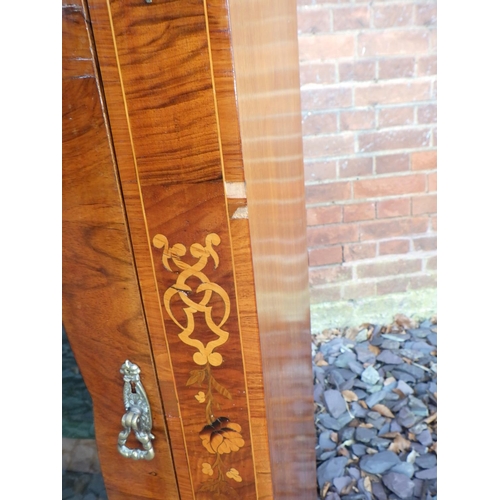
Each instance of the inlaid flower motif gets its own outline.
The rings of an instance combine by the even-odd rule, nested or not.
[[[211,464],[204,462],[206,463],[202,463],[202,473],[205,474],[212,476],[214,472],[212,468]]]
[[[231,422],[227,417],[220,417],[210,424],[205,426],[199,434],[203,445],[210,453],[222,455],[222,454],[237,451],[244,446],[244,441],[241,434],[241,427],[239,424]]]
[[[206,394],[202,391],[199,391],[197,395],[194,396],[197,400],[200,403],[204,403],[206,398],[205,395]]]
[[[229,478],[231,478],[238,482],[241,482],[242,480],[241,476],[239,475],[239,471],[234,468],[231,468],[227,473],[226,471],[226,476]]]

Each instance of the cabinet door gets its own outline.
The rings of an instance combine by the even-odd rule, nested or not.
[[[88,26],[89,21],[82,6],[69,3],[63,5],[63,236],[63,320],[77,362],[93,401],[96,439],[102,471],[109,499],[178,499],[179,495],[158,385],[128,232],[103,103],[92,55]],[[123,389],[124,383],[119,369],[127,359],[138,365],[152,411],[155,458],[151,461],[127,459],[119,454],[117,448],[118,433],[122,430],[121,420],[124,413]],[[142,448],[131,435],[127,444],[130,448]]]
[[[81,134],[93,134],[72,143],[74,107],[84,102],[82,90],[67,84],[68,110],[65,161],[75,166],[65,172],[65,314],[73,324],[65,322],[78,361],[96,363],[102,370],[109,370],[109,354],[140,364],[150,396],[158,435],[163,424],[164,444],[151,462],[133,462],[101,451],[104,477],[119,495],[119,477],[131,478],[155,464],[153,477],[163,498],[195,500],[244,498],[285,500],[316,498],[315,463],[306,236],[295,3],[286,1],[232,0],[88,0],[89,16],[87,22],[102,83],[99,96],[107,113],[94,103],[94,115],[81,116]],[[111,388],[91,366],[84,372],[91,394],[110,395]],[[155,498],[155,490],[144,484],[146,498]],[[97,321],[110,328],[119,320],[109,337]],[[99,239],[89,228],[99,223]],[[126,462],[127,471],[116,465]],[[110,398],[101,403],[109,408]]]

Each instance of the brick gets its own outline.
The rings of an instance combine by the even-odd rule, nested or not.
[[[433,128],[432,131],[432,145],[435,147],[437,147],[438,143],[438,133],[436,128]]]
[[[304,156],[307,158],[312,158],[329,157],[354,153],[354,137],[350,134],[337,134],[339,135],[321,136],[314,136],[304,137],[303,140]]]
[[[358,221],[371,220],[375,219],[375,203],[357,203],[359,204],[344,205],[344,222],[353,222]]]
[[[429,226],[428,217],[418,217],[413,218],[395,219],[383,220],[379,220],[371,222],[364,222],[359,224],[359,235],[360,241],[386,239],[396,237],[405,237],[413,234],[426,233]]]
[[[437,74],[437,55],[430,55],[428,56],[424,56],[417,58],[417,76],[428,76]]]
[[[323,203],[332,203],[337,201],[349,199],[351,196],[351,182],[336,182],[314,185],[306,185],[305,189],[306,197],[306,203],[309,205]]]
[[[369,27],[369,23],[370,15],[368,6],[364,7],[342,7],[333,10],[333,27],[334,31],[351,30],[361,29]]]
[[[377,291],[377,295],[384,295],[394,293],[402,293],[407,291],[409,283],[409,277],[398,277],[390,279],[383,280],[379,280],[376,284]]]
[[[379,128],[399,126],[402,125],[410,125],[414,123],[414,106],[405,106],[403,107],[397,107],[383,108],[379,109],[378,114],[378,124]]]
[[[415,25],[433,26],[437,23],[437,9],[435,3],[428,4],[417,5],[416,9],[415,18]]]
[[[431,86],[430,82],[420,82],[410,81],[406,83],[385,83],[374,84],[364,87],[355,88],[354,95],[355,106],[360,107],[393,104],[404,104],[412,102],[429,101],[431,90]]]
[[[432,214],[437,212],[437,197],[434,193],[433,195],[425,195],[416,197],[412,197],[412,214],[415,215],[428,214]]]
[[[363,176],[369,175],[373,174],[373,159],[370,157],[358,157],[356,158],[339,160],[339,177],[341,178]]]
[[[310,302],[313,304],[319,304],[327,302],[329,303],[341,300],[341,286],[324,286],[322,287],[312,287],[310,291]]]
[[[429,274],[431,273],[422,275],[410,277],[408,290],[413,290],[425,288],[436,288],[437,282],[437,278],[436,274]]]
[[[309,266],[323,266],[325,265],[342,263],[342,246],[336,246],[334,247],[330,246],[328,247],[309,249]]]
[[[329,88],[324,89],[309,89],[301,91],[301,102],[303,111],[315,111],[315,110],[324,112],[328,110],[332,110],[340,108],[352,107],[352,93],[350,88],[339,88],[335,89]]]
[[[317,181],[334,180],[337,178],[337,160],[329,160],[327,161],[320,161],[316,162],[310,161],[304,161],[304,168],[305,182]]]
[[[397,239],[395,240],[385,241],[379,243],[379,255],[387,255],[400,254],[404,254],[409,252],[410,248],[409,240],[405,239]]]
[[[299,50],[299,61],[331,60],[343,57],[355,57],[355,34],[340,33],[342,34],[303,36],[298,38]]]
[[[428,178],[427,182],[428,186],[428,192],[436,192],[437,190],[437,173],[435,172],[433,173],[428,174]]]
[[[406,259],[402,259],[398,260],[395,260],[365,264],[357,264],[357,278],[370,278],[413,273],[421,271],[422,267],[422,259],[416,259],[408,260]]]
[[[306,34],[314,34],[320,32],[326,32],[331,31],[331,23],[330,19],[331,13],[330,9],[316,9],[312,10],[301,10],[297,15],[298,34],[308,33]]]
[[[437,122],[437,108],[436,104],[430,104],[423,106],[419,106],[417,112],[417,119],[419,124],[429,124]]]
[[[436,52],[437,48],[437,30],[435,29],[430,29],[429,32],[429,43],[430,51],[434,53]]]
[[[336,283],[340,281],[344,281],[352,279],[352,268],[340,265],[335,265],[322,268],[315,268],[309,269],[309,282],[311,286],[332,283]]]
[[[391,5],[373,5],[373,22],[375,28],[391,28],[401,26],[407,26],[412,24],[412,18],[413,4],[395,4]]]
[[[353,181],[354,193],[354,198],[369,198],[391,196],[414,193],[425,192],[425,175],[421,174],[411,174],[411,175],[364,179]]]
[[[303,136],[326,134],[332,134],[338,132],[337,121],[337,113],[333,112],[328,112],[326,113],[321,113],[315,114],[307,113],[302,120],[302,130]]]
[[[347,262],[355,261],[373,258],[376,256],[376,243],[365,243],[361,244],[357,243],[359,244],[344,245],[344,261]]]
[[[437,231],[437,216],[431,216],[431,228],[433,231]]]
[[[363,57],[369,57],[389,55],[409,55],[426,54],[429,46],[429,34],[427,30],[421,29],[414,30],[406,29],[401,30],[381,31],[367,31],[359,34],[358,39],[358,56]]]
[[[426,259],[425,264],[425,269],[428,270],[436,270],[437,268],[437,255]]]
[[[415,59],[412,57],[407,57],[403,58],[391,58],[379,60],[379,71],[378,75],[379,79],[385,79],[406,78],[414,76],[415,64]]]
[[[409,198],[397,198],[384,200],[377,202],[377,218],[379,219],[399,217],[406,216],[410,215],[411,209],[411,204]]]
[[[410,158],[409,154],[392,154],[390,155],[382,155],[375,157],[376,173],[381,174],[409,171],[410,165]]]
[[[354,300],[362,298],[369,297],[376,295],[376,283],[372,282],[366,283],[359,283],[345,284],[342,291],[342,300]]]
[[[355,110],[353,111],[346,111],[340,113],[340,129],[344,131],[345,130],[362,130],[371,129],[375,128],[375,110]]]
[[[427,236],[420,238],[414,238],[413,241],[415,251],[432,251],[437,249],[437,236]]]
[[[339,223],[342,222],[342,207],[337,205],[332,205],[324,207],[315,207],[307,209],[307,223],[309,226],[329,224]]]
[[[358,139],[359,149],[360,152],[370,152],[399,149],[420,148],[430,147],[432,133],[431,129],[415,129],[409,128],[407,129],[378,131],[376,132],[359,133]]]
[[[331,84],[337,82],[336,69],[336,63],[326,63],[323,62],[319,63],[304,63],[300,64],[300,84],[303,85],[311,83],[322,84]]]
[[[436,80],[432,83],[431,98],[432,99],[436,100],[437,98],[437,80]]]
[[[411,170],[417,171],[422,170],[435,170],[437,167],[437,153],[435,149],[431,151],[423,151],[415,152],[411,154]]]
[[[339,224],[335,225],[331,225],[311,227],[307,228],[308,242],[309,247],[332,245],[346,243],[354,242],[358,240],[358,228],[356,224]]]
[[[359,61],[339,62],[339,82],[350,81],[367,81],[374,80],[376,75],[376,65],[375,61],[366,60],[368,61]]]

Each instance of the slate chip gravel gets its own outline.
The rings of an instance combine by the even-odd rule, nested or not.
[[[312,353],[313,357],[315,416],[317,435],[316,455],[317,461],[318,500],[437,500],[437,319],[433,318],[418,323],[402,315],[397,315],[391,324],[382,326],[365,324],[358,328],[348,328],[343,331],[332,329],[313,336]]]

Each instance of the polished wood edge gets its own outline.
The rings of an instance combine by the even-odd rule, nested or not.
[[[229,0],[231,28],[242,145],[247,193],[248,209],[257,302],[274,495],[275,500],[316,499],[316,487],[314,411],[312,393],[312,371],[310,355],[310,329],[306,229],[297,38],[296,4],[285,0]]]

